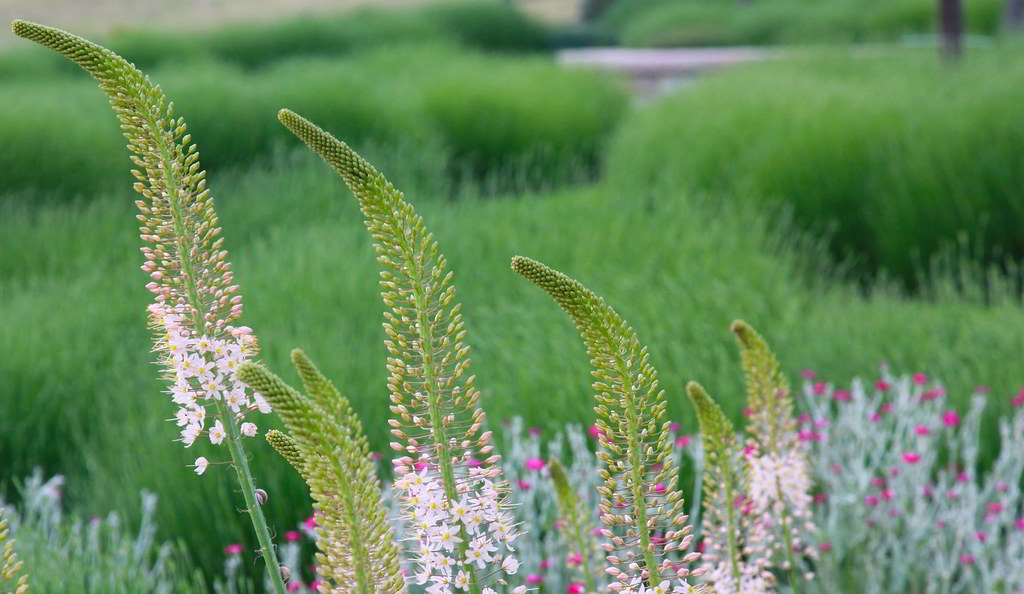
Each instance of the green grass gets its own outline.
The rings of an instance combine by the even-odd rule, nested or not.
[[[346,59],[306,58],[282,61],[253,72],[223,62],[206,61],[166,66],[149,74],[162,85],[188,123],[210,171],[245,164],[271,154],[288,135],[273,117],[279,107],[289,106],[334,129],[344,129],[355,145],[414,146],[439,157],[453,173],[470,173],[475,182],[503,176],[502,169],[528,170],[533,188],[593,176],[597,156],[627,104],[625,90],[614,77],[586,71],[565,71],[547,57],[512,58],[477,54],[442,44],[386,47]],[[30,188],[65,199],[129,186],[127,151],[103,97],[89,78],[80,76],[11,81],[0,89],[0,111],[18,115],[0,121],[0,167],[6,174],[0,178],[0,195]]]
[[[933,0],[755,0],[748,5],[714,0],[620,0],[601,17],[602,24],[619,35],[623,44],[637,46],[766,45],[778,44],[895,41],[907,36],[933,32],[936,8]],[[994,35],[999,31],[1003,2],[999,0],[968,0],[965,4],[967,30],[972,33]]]
[[[1024,257],[1022,189],[1024,185],[1024,67],[1019,50],[974,52],[964,63],[953,66],[939,64],[931,52],[838,54],[826,57],[797,57],[740,68],[709,77],[698,87],[678,93],[628,119],[609,156],[609,176],[632,188],[637,179],[787,204],[802,226],[822,231],[832,230],[834,252],[857,261],[866,270],[884,269],[911,284],[931,258],[966,237],[967,248],[977,257],[995,262],[1005,256]]]
[[[812,244],[794,244],[794,234],[745,202],[720,203],[685,192],[620,194],[611,186],[540,196],[449,202],[417,190],[414,175],[398,175],[438,236],[457,276],[484,407],[496,420],[523,413],[530,425],[552,430],[567,422],[592,422],[587,359],[572,327],[541,293],[507,269],[512,254],[529,255],[570,273],[605,296],[634,326],[651,351],[669,393],[670,415],[696,428],[681,391],[686,380],[700,379],[736,417],[742,408],[741,372],[727,324],[736,316],[749,320],[770,339],[791,372],[811,367],[830,380],[845,381],[854,373],[872,377],[882,359],[898,370],[925,371],[948,382],[953,401],[963,406],[971,386],[991,384],[997,402],[989,415],[1006,412],[1005,396],[1024,378],[1024,366],[998,354],[1019,352],[1024,345],[1024,320],[1017,305],[1005,301],[986,308],[940,291],[931,301],[912,301],[880,291],[867,300],[845,285],[816,280],[823,251]],[[163,494],[158,521],[168,538],[183,538],[209,575],[219,571],[219,551],[224,544],[249,539],[243,521],[223,511],[236,504],[228,473],[216,470],[199,481],[186,466],[198,454],[212,455],[200,445],[187,452],[176,443],[170,405],[152,366],[144,310],[148,300],[134,236],[132,202],[119,193],[81,205],[7,208],[0,224],[0,325],[13,340],[0,343],[0,467],[15,477],[36,465],[68,474],[68,497],[84,515],[133,507],[142,486]],[[331,173],[310,159],[290,157],[243,174],[223,175],[212,182],[247,304],[246,320],[261,337],[264,357],[273,368],[286,370],[289,348],[303,347],[353,400],[375,450],[386,451],[385,353],[373,255],[354,202]],[[280,534],[308,513],[304,486],[283,462],[257,440],[252,441],[256,482],[270,493],[268,515]]]

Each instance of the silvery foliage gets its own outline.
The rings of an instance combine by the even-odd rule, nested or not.
[[[155,542],[156,526],[153,519],[158,497],[144,490],[141,494],[141,520],[136,534],[125,528],[119,515],[113,511],[104,518],[95,517],[87,521],[74,517],[65,517],[61,507],[63,478],[60,474],[44,480],[42,471],[38,469],[20,485],[21,504],[17,506],[6,506],[19,554],[24,560],[33,591],[44,592],[144,592],[156,594],[201,591],[202,587],[197,578],[188,574],[171,544]]]
[[[821,555],[813,590],[822,592],[851,591],[898,593],[912,591],[936,594],[979,592],[1024,592],[1024,527],[1018,518],[1022,515],[1020,486],[1024,465],[1024,407],[999,420],[1000,454],[984,476],[979,476],[978,458],[986,396],[978,392],[973,396],[966,416],[944,423],[943,412],[952,409],[941,386],[890,375],[883,366],[882,386],[869,387],[856,378],[848,392],[808,382],[803,391],[815,442],[811,456],[815,481],[828,498],[814,507],[821,541],[831,543],[831,553]],[[856,576],[857,584],[840,583],[843,574]]]

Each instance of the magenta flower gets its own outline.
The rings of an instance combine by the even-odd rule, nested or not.
[[[804,370],[800,373],[804,379],[809,380],[814,379],[816,375],[814,371],[812,370]]]
[[[532,585],[542,583],[544,580],[543,576],[539,574],[529,574],[526,578],[526,583]]]
[[[578,566],[582,564],[582,558],[580,553],[570,553],[567,558],[567,564],[569,565]]]
[[[1018,393],[1016,397],[1011,397],[1010,402],[1013,407],[1020,407],[1024,406],[1024,388],[1021,388]]]
[[[285,541],[290,542],[294,542],[299,540],[300,536],[299,531],[289,531],[284,534]]]
[[[225,547],[224,552],[227,555],[238,555],[242,553],[244,549],[243,545],[239,544],[230,544]]]
[[[813,502],[817,504],[822,504],[826,502],[828,498],[827,494],[823,492],[813,494]]]
[[[303,522],[306,528],[311,530],[317,527],[317,523],[315,517],[311,515]]]
[[[920,455],[915,452],[905,452],[902,457],[904,461],[909,464],[915,464],[920,461]]]
[[[1015,523],[1016,529],[1024,531],[1024,518],[1018,518]]]
[[[991,513],[1000,513],[1003,509],[1003,505],[999,502],[992,502],[986,505],[987,511]]]
[[[482,461],[474,457],[470,457],[467,462],[467,465],[471,468],[477,468],[481,466],[482,462]]]
[[[849,391],[841,390],[837,390],[833,392],[833,399],[837,401],[849,401],[853,398]]]
[[[691,444],[692,439],[689,435],[683,435],[678,437],[675,441],[675,445],[678,447],[686,447]]]
[[[545,559],[540,562],[539,567],[540,570],[547,570],[550,566],[550,561],[546,559]]]
[[[529,470],[533,471],[537,471],[543,469],[546,464],[545,460],[538,458],[530,458],[525,461],[525,467]]]
[[[832,546],[830,542],[823,542],[819,544],[819,551],[823,553],[827,553],[831,551],[832,550]]]
[[[1006,492],[1008,489],[1008,485],[1006,482],[1000,481],[998,482],[997,482],[995,487],[998,492]]]
[[[926,402],[937,399],[943,396],[945,392],[943,388],[939,387],[923,392],[920,398],[920,402]]]
[[[959,559],[961,563],[967,565],[971,565],[975,562],[975,558],[969,554],[965,553],[960,555]]]
[[[376,461],[380,460],[382,456],[379,452],[373,451],[375,452],[371,452],[371,459],[375,461]]]
[[[681,427],[680,423],[676,422],[672,422],[669,426],[669,430],[673,432],[678,432],[681,428]]]
[[[666,489],[666,488],[665,484],[659,483],[654,486],[653,490],[657,493],[664,493]]]
[[[889,383],[884,380],[876,380],[875,385],[876,389],[880,391],[888,391],[891,387]]]
[[[955,410],[949,410],[942,413],[942,419],[944,426],[952,428],[957,426],[959,423],[959,416]]]
[[[530,482],[522,480],[518,480],[517,485],[521,490],[526,491],[530,490],[532,486]]]
[[[534,428],[530,428],[528,432],[530,437],[538,437],[541,435],[541,431],[539,428],[533,427]]]
[[[748,407],[743,409],[743,413],[744,417],[748,418],[752,417],[754,413],[753,409]]]
[[[827,384],[824,382],[818,382],[813,384],[812,389],[813,394],[817,395],[821,395],[826,393],[827,389]]]
[[[892,500],[894,496],[892,491],[887,489],[881,491],[881,495],[882,499],[886,501],[890,501]]]
[[[595,425],[591,425],[588,430],[588,434],[593,438],[596,439],[601,435],[605,433]]]
[[[288,592],[296,592],[301,591],[302,587],[302,583],[299,581],[288,582],[287,589]]]
[[[585,585],[578,582],[574,582],[568,585],[567,594],[585,594]]]
[[[978,531],[976,532],[975,533],[975,539],[979,542],[984,544],[987,540],[987,533],[986,533],[982,531]]]
[[[921,373],[915,373],[913,376],[913,382],[918,385],[923,385],[928,383],[928,375]]]
[[[959,472],[961,473],[958,473],[956,478],[956,482],[961,483],[966,483],[970,481],[969,475],[963,472]]]
[[[869,507],[873,507],[877,505],[879,501],[877,497],[873,495],[869,495],[864,498],[864,504]]]
[[[920,436],[928,436],[930,433],[930,428],[925,425],[917,425],[915,428],[915,433]]]
[[[884,477],[876,477],[871,478],[871,485],[875,487],[883,487],[886,485],[886,481]]]

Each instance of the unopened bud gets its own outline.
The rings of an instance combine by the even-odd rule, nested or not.
[[[255,497],[257,505],[262,506],[268,501],[269,497],[268,493],[264,489],[257,488],[255,491]]]

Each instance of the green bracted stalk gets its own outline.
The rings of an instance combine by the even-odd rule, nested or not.
[[[572,539],[575,543],[580,556],[580,563],[586,588],[588,593],[596,592],[596,582],[590,568],[590,554],[592,546],[588,541],[587,530],[589,525],[578,494],[571,489],[565,469],[557,458],[550,458],[549,465],[552,482],[554,482],[559,512],[563,520],[570,524],[572,531]]]
[[[444,420],[439,401],[439,387],[437,381],[437,371],[435,367],[431,345],[433,345],[432,324],[430,320],[419,267],[410,259],[406,257],[405,262],[414,289],[417,324],[417,330],[421,345],[426,345],[423,349],[423,364],[426,376],[426,388],[434,442],[435,452],[440,470],[445,494],[449,501],[454,502],[458,501],[457,487],[447,447],[447,440],[444,428]],[[480,594],[475,568],[472,564],[467,563],[463,568],[470,576],[469,594]],[[460,525],[459,531],[461,540],[457,547],[461,558],[466,559],[469,543],[468,534],[464,526]],[[404,245],[404,237],[398,240]],[[407,247],[406,253],[413,253]]]
[[[629,429],[628,436],[630,445],[628,454],[631,467],[634,516],[643,552],[645,564],[649,577],[649,583],[654,586],[660,583],[660,576],[651,546],[646,508],[645,479],[645,465],[642,459],[643,453],[643,445],[640,439],[640,429],[638,421],[635,400],[635,395],[631,385],[630,375],[622,358],[617,353],[615,357],[623,388],[624,399],[626,403],[626,416]],[[605,331],[606,336],[610,341],[612,336]]]
[[[714,483],[714,476],[720,474],[726,509],[726,518],[727,546],[731,568],[732,577],[738,581],[741,577],[739,545],[737,539],[738,528],[734,500],[735,477],[732,467],[732,448],[735,438],[733,425],[721,408],[707,393],[701,385],[695,382],[689,382],[686,387],[687,393],[697,413],[701,430],[706,459],[710,461],[702,478],[698,474],[699,482],[705,482],[708,489],[717,487]],[[707,503],[714,506],[713,500],[709,499]]]
[[[220,230],[212,230],[216,217],[211,208],[202,212],[203,222],[195,229],[187,230],[180,200],[182,191],[187,192],[199,203],[206,200],[204,173],[200,170],[195,145],[185,147],[188,139],[183,121],[172,119],[169,104],[165,111],[165,96],[138,69],[110,50],[58,29],[15,19],[11,28],[15,34],[50,48],[74,62],[100,82],[101,88],[107,95],[129,141],[129,148],[135,153],[134,162],[151,172],[160,168],[163,188],[150,177],[148,188],[138,172],[134,172],[140,179],[134,189],[153,201],[160,192],[170,202],[175,236],[173,241],[180,270],[185,279],[189,303],[193,310],[191,317],[195,332],[201,332],[206,326],[200,312],[202,303],[196,285],[196,271],[189,253],[197,246],[187,239],[192,231],[206,234],[202,240],[202,249]],[[278,568],[278,562],[262,512],[256,501],[255,490],[237,429],[229,419],[227,426],[228,448],[267,567],[268,573],[276,594],[284,594],[286,590]],[[220,402],[215,406],[218,419],[227,419]],[[145,230],[144,234],[153,235],[153,230]],[[181,145],[174,143],[180,136]],[[154,164],[145,159],[156,159]]]

